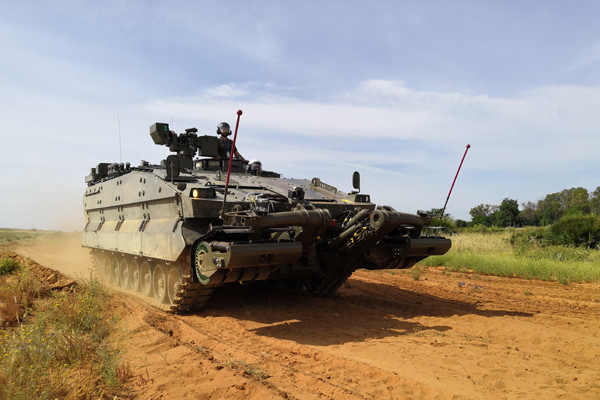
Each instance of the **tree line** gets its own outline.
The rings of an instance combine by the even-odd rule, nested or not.
[[[516,226],[545,226],[553,224],[566,216],[575,215],[600,215],[600,186],[590,193],[587,189],[581,187],[566,189],[556,193],[547,194],[543,199],[536,202],[528,201],[521,204],[521,209],[517,200],[506,198],[499,205],[481,204],[472,208],[469,212],[472,218],[471,222],[456,220],[457,226],[469,226],[478,225],[503,227]]]

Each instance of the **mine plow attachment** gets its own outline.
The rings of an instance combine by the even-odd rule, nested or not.
[[[329,241],[329,247],[333,250],[339,250],[347,256],[354,258],[358,257],[367,251],[370,247],[374,246],[392,231],[397,230],[403,233],[420,235],[419,234],[427,219],[416,215],[401,213],[394,211],[380,210],[376,210],[371,213],[368,223],[358,224],[354,224],[346,229],[336,237]]]
[[[440,237],[420,237],[416,238],[404,237],[390,237],[388,236],[372,247],[365,253],[364,258],[370,262],[364,268],[371,269],[402,269],[409,268],[419,261],[429,256],[445,254],[451,248],[451,240]]]
[[[439,237],[423,237],[419,234],[428,221],[422,216],[397,212],[391,209],[378,209],[371,213],[368,223],[352,223],[366,219],[365,215],[360,212],[349,222],[347,229],[328,242],[330,249],[342,252],[345,265],[361,258],[366,261],[366,265],[361,265],[359,260],[356,267],[366,267],[370,269],[378,269],[409,268],[420,260],[432,255],[443,255],[451,248],[451,240]]]

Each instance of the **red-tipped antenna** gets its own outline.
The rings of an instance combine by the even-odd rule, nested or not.
[[[446,201],[442,210],[439,218],[442,219],[448,202],[455,183],[463,163],[467,153],[470,147],[471,147],[470,144],[466,144],[466,149],[461,161],[454,179],[447,197]]]
[[[237,118],[232,147],[230,153],[228,169],[225,189],[223,203],[222,208],[220,214],[221,218],[223,219],[228,189],[233,158],[235,153],[235,147],[240,118],[242,114],[242,110],[237,110]]]

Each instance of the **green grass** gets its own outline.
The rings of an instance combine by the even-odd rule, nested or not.
[[[15,271],[19,268],[19,265],[17,261],[9,257],[4,257],[0,258],[0,276],[4,275],[9,274]]]
[[[52,231],[46,231],[33,229],[29,230],[18,229],[0,228],[0,245],[15,242],[19,242],[36,239],[42,237],[47,237],[53,235],[61,234],[64,232]]]
[[[1,308],[5,327],[0,327],[0,399],[88,399],[121,398],[122,384],[132,376],[128,366],[121,364],[119,351],[109,342],[109,335],[116,322],[107,309],[108,293],[95,279],[69,290],[51,293],[45,284],[34,276],[27,265],[21,265],[14,275],[0,277],[0,293],[4,294],[1,303],[13,307]],[[28,293],[28,297],[18,297],[18,293]],[[20,313],[16,318],[11,318],[13,312]]]
[[[473,271],[481,274],[530,278],[561,282],[566,284],[572,282],[600,282],[600,251],[566,246],[552,246],[542,247],[535,243],[525,246],[513,247],[510,243],[510,238],[516,229],[506,229],[499,232],[488,233],[472,232],[464,232],[451,236],[453,244],[451,249],[446,255],[430,257],[420,263],[426,266],[443,266],[456,271]]]

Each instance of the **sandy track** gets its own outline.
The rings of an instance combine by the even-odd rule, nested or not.
[[[129,385],[140,399],[206,399],[211,398],[252,399],[288,398],[293,399],[386,399],[390,398],[525,399],[600,399],[600,284],[572,284],[567,286],[557,283],[450,273],[439,268],[427,270],[417,282],[406,274],[358,270],[333,298],[323,300],[293,295],[260,285],[227,287],[217,291],[206,309],[199,313],[183,316],[173,315],[123,294],[116,294],[110,304],[121,317],[122,327],[115,339],[125,351],[134,375]],[[30,246],[27,252],[34,257],[42,247]],[[61,270],[60,262],[48,266]],[[72,248],[67,254],[76,261]]]

